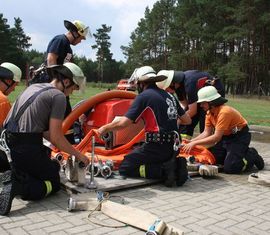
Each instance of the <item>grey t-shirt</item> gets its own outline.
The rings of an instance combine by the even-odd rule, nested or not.
[[[53,118],[63,120],[66,107],[66,97],[62,92],[57,89],[48,89],[39,94],[35,99],[26,109],[19,120],[18,124],[19,128],[19,132],[36,133],[41,133],[49,129],[49,122],[50,118]],[[18,104],[15,113],[16,115],[20,108],[33,94],[34,94],[42,89],[46,87],[54,87],[48,83],[38,83],[30,86],[23,92],[17,100]],[[14,108],[14,103],[5,121],[6,124],[9,120]]]

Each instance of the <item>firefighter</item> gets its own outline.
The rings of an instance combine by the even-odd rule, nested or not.
[[[45,63],[35,72],[36,74],[30,82],[29,80],[29,84],[39,83],[50,82],[50,78],[46,72],[46,66],[61,65],[65,62],[72,62],[73,53],[71,47],[71,45],[75,46],[80,43],[88,37],[92,36],[91,35],[89,27],[85,25],[82,21],[78,20],[71,22],[67,20],[64,20],[64,27],[68,30],[65,34],[61,34],[54,37],[49,43],[47,49],[47,57]],[[74,133],[73,127],[66,133],[66,137],[70,143],[75,144],[74,138],[73,131]],[[69,96],[66,97],[67,101],[66,103],[67,105],[65,115],[66,118],[72,110],[72,108],[69,100]]]
[[[216,159],[217,164],[224,165],[224,172],[230,174],[236,174],[250,169],[255,165],[261,171],[264,167],[264,161],[255,148],[250,148],[249,145],[251,140],[251,136],[247,122],[238,111],[231,107],[226,105],[227,100],[220,95],[215,87],[211,86],[201,88],[198,92],[198,102],[203,110],[206,112],[205,128],[203,132],[198,136],[185,145],[184,145],[182,150],[188,153],[195,145],[210,145],[214,146],[209,149],[212,152]]]
[[[65,96],[69,95],[75,90],[79,89],[85,80],[83,73],[79,67],[72,63],[68,62],[63,65],[56,65],[48,67],[47,71],[52,80],[51,83],[34,84],[28,87],[17,99],[13,105],[4,123],[4,127],[6,131],[6,141],[10,149],[12,161],[12,170],[6,171],[3,175],[2,181],[4,184],[3,190],[0,194],[0,215],[7,215],[10,211],[13,198],[17,195],[21,196],[25,200],[38,200],[56,192],[60,189],[59,163],[52,160],[48,155],[43,143],[43,137],[49,141],[59,149],[74,156],[86,166],[89,164],[88,158],[83,155],[79,152],[67,141],[62,132],[62,121],[64,117],[66,102]]]
[[[20,82],[22,73],[20,69],[20,68],[13,64],[8,62],[7,62],[0,64],[0,105],[1,109],[0,116],[0,126],[2,126],[5,119],[11,107],[11,105],[7,97],[10,93],[14,91],[17,84]]]
[[[7,97],[10,93],[14,91],[16,86],[20,81],[22,73],[20,69],[15,65],[11,63],[7,62],[0,64],[0,118],[0,127],[2,127],[4,121],[11,107],[11,103],[9,101]],[[0,150],[0,172],[4,172],[10,168],[5,154],[4,152]]]
[[[133,103],[125,115],[99,128],[98,133],[102,136],[109,132],[124,128],[136,122],[141,118],[144,120],[145,126],[146,139],[144,144],[130,153],[126,155],[119,168],[120,175],[130,177],[141,177],[153,179],[165,179],[165,185],[171,187],[175,182],[179,186],[183,185],[187,179],[186,158],[177,158],[176,165],[173,157],[178,154],[178,149],[174,150],[175,139],[177,138],[177,120],[179,119],[182,124],[189,124],[191,120],[181,107],[175,98],[170,94],[163,90],[158,88],[155,82],[164,80],[167,77],[160,75],[158,76],[151,66],[144,66],[135,70],[128,82],[136,82],[139,94],[135,99]]]
[[[64,25],[68,31],[66,34],[58,35],[53,38],[49,43],[47,49],[47,56],[46,63],[48,66],[56,64],[62,64],[65,62],[71,62],[71,61],[73,54],[70,45],[76,46],[77,44],[81,43],[81,41],[86,39],[89,35],[90,37],[91,35],[88,25],[87,27],[82,21],[76,20],[72,22],[68,21],[69,20],[64,20]]]
[[[218,90],[222,97],[225,97],[225,91],[223,86],[220,80],[211,76],[209,73],[201,71],[195,70],[182,71],[166,70],[161,70],[158,74],[164,75],[168,77],[167,79],[161,82],[157,83],[159,87],[173,93],[175,92],[181,105],[185,109],[192,120],[192,123],[189,125],[181,126],[180,129],[181,136],[184,138],[189,139],[193,136],[194,130],[197,124],[199,123],[200,131],[201,133],[204,129],[205,113],[197,102],[198,99],[197,94],[198,90],[203,87],[209,85],[215,86]]]

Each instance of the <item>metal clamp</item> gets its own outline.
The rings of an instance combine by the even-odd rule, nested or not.
[[[6,155],[9,163],[11,164],[12,162],[11,156],[10,149],[7,144],[6,141],[6,131],[5,129],[1,132],[0,139],[0,149],[5,152]]]
[[[178,151],[178,148],[179,150],[181,146],[181,142],[180,139],[181,141],[179,133],[177,131],[173,131],[175,134],[174,143],[173,147],[174,151]]]

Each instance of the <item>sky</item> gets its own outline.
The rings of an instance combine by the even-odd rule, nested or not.
[[[130,41],[131,32],[135,30],[140,19],[144,17],[144,13],[147,6],[152,10],[153,4],[158,0],[0,0],[0,13],[8,20],[8,24],[12,27],[14,26],[14,17],[22,19],[22,26],[26,35],[31,37],[31,45],[30,49],[34,49],[40,52],[45,52],[49,42],[55,35],[62,34],[66,32],[63,22],[65,20],[73,21],[80,20],[89,26],[92,34],[105,23],[108,26],[112,26],[111,32],[109,33],[111,45],[111,53],[113,53],[113,59],[118,60],[126,60],[120,48],[122,45],[127,47]],[[94,37],[84,41],[76,46],[72,46],[73,53],[79,56],[83,56],[96,61],[96,51],[90,47],[95,43]]]

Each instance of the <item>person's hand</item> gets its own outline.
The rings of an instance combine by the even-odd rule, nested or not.
[[[82,126],[87,120],[87,116],[84,114],[83,114],[79,117],[79,121]]]
[[[195,146],[194,142],[190,142],[186,144],[183,144],[182,147],[182,151],[188,154],[190,153],[191,149]]]
[[[192,141],[190,139],[184,138],[182,140],[186,145],[186,143],[190,143]]]
[[[102,127],[100,127],[97,131],[98,137],[101,139],[103,135],[107,134],[106,133],[104,128]]]
[[[80,161],[83,162],[83,163],[85,167],[89,165],[90,161],[89,162],[89,158],[84,155],[81,155],[79,158]]]

